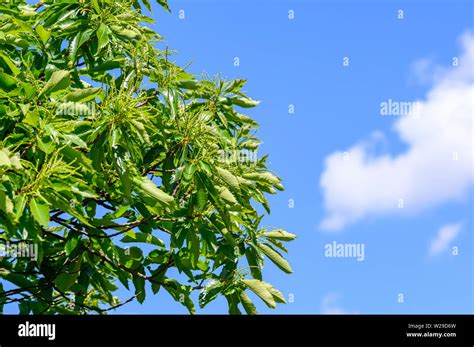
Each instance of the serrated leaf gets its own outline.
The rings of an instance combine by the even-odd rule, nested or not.
[[[54,71],[51,77],[40,92],[39,96],[46,95],[50,94],[57,91],[62,90],[68,87],[70,83],[70,73],[67,71],[63,70]]]
[[[236,79],[229,82],[225,85],[224,91],[227,92],[237,92],[245,85],[247,81],[243,79]]]
[[[190,297],[191,287],[181,284],[177,281],[173,279],[167,278],[164,282],[163,286],[169,294],[173,297],[175,301],[179,302],[187,308],[190,314],[195,314],[195,309],[194,304]]]
[[[249,265],[251,274],[253,278],[260,280],[262,280],[262,276],[261,269],[258,259],[258,255],[254,248],[252,247],[248,247],[245,249],[245,253],[248,264]]]
[[[199,295],[199,307],[204,308],[208,303],[212,301],[222,292],[223,288],[222,283],[216,280],[211,279],[204,287],[201,291]]]
[[[73,91],[67,95],[66,95],[65,99],[66,101],[75,102],[85,102],[94,99],[101,90],[101,88],[85,88],[87,89],[82,89]]]
[[[152,181],[145,177],[136,178],[136,177],[132,180],[138,187],[150,197],[154,198],[159,204],[170,206],[174,204],[174,198],[170,195],[164,192],[155,185]]]
[[[7,214],[13,214],[13,203],[9,197],[1,190],[0,191],[0,210],[2,210]]]
[[[132,124],[133,124],[138,133],[138,135],[142,141],[146,143],[150,143],[150,138],[148,133],[143,123],[137,120],[132,120]]]
[[[233,205],[233,204],[237,204],[238,202],[234,196],[227,188],[223,187],[217,187],[216,189],[219,191],[220,197],[230,204]]]
[[[13,61],[6,55],[1,52],[0,53],[0,58],[2,58],[7,65],[15,76],[19,74],[20,72],[20,71]]]
[[[233,189],[237,191],[241,190],[240,189],[238,181],[235,175],[233,174],[229,171],[225,169],[218,167],[216,169],[221,179]]]
[[[287,273],[292,273],[292,270],[288,262],[277,252],[269,246],[265,244],[258,244],[257,247],[259,249],[276,265],[283,271]]]
[[[233,97],[229,99],[234,105],[239,106],[245,108],[250,108],[259,105],[260,101],[258,101],[245,97]]]
[[[235,240],[231,233],[225,228],[223,228],[219,230],[222,235],[227,242],[228,243],[233,247],[235,246]]]
[[[9,156],[9,154],[4,150],[0,150],[0,167],[3,166],[9,167],[11,166],[11,162]]]
[[[280,184],[281,180],[270,172],[256,172],[252,173],[247,173],[243,174],[243,178],[258,182],[267,183],[272,185],[276,185]]]
[[[188,238],[190,253],[190,262],[192,267],[194,268],[196,267],[199,260],[200,252],[200,241],[198,237],[198,236],[194,230],[190,230],[189,233],[189,238]]]
[[[228,310],[229,314],[234,315],[240,315],[242,314],[238,306],[238,305],[240,301],[238,295],[235,293],[231,293],[233,294],[226,294],[225,296],[228,302]]]
[[[149,2],[149,0],[142,0],[143,3],[147,9],[147,10],[151,12],[151,6]]]
[[[195,80],[182,80],[177,82],[177,86],[180,88],[182,88],[190,90],[195,90],[200,88],[201,86],[199,82]]]
[[[202,212],[206,208],[208,199],[208,195],[206,191],[204,190],[199,190],[197,193],[196,197],[197,203],[197,208]]]
[[[99,52],[108,44],[109,40],[109,34],[110,30],[107,25],[106,25],[103,23],[101,23],[97,31],[98,45],[97,52]]]
[[[263,282],[268,291],[269,292],[270,292],[274,299],[277,303],[286,303],[286,301],[282,293],[276,289],[270,284],[266,282]]]
[[[268,238],[271,238],[286,241],[291,241],[296,239],[296,235],[294,234],[292,234],[282,229],[272,230],[274,231],[265,232],[261,235]]]
[[[16,197],[15,210],[15,220],[18,221],[18,220],[23,214],[25,207],[26,207],[27,199],[25,195],[20,195]]]
[[[50,214],[49,207],[44,203],[34,198],[33,197],[30,201],[29,207],[32,214],[34,218],[39,224],[45,228],[49,227],[50,218]]]
[[[12,76],[2,72],[0,72],[0,88],[8,92],[15,88],[15,87],[17,84],[17,83],[16,79],[12,77]]]
[[[276,247],[280,250],[287,253],[288,251],[284,245],[283,245],[282,241],[272,238],[267,238],[267,241],[272,245]]]
[[[39,25],[35,29],[43,44],[46,44],[51,35],[51,32],[47,30],[42,26],[44,25]]]
[[[251,300],[246,293],[242,291],[242,292],[239,293],[240,301],[245,310],[248,315],[254,315],[258,314],[258,312],[255,306],[252,302]]]
[[[70,44],[69,47],[69,51],[70,67],[72,67],[72,64],[75,62],[77,53],[79,47],[79,43],[83,34],[82,32],[79,32],[73,39]]]
[[[132,231],[131,232],[127,234],[124,238],[121,239],[121,242],[128,243],[143,243],[152,244],[157,246],[164,247],[165,243],[161,240],[154,236],[155,235],[144,233],[136,233]]]
[[[267,287],[264,282],[259,280],[253,279],[249,280],[242,280],[243,283],[247,285],[248,288],[264,301],[267,306],[271,308],[276,308],[276,303],[274,298],[270,292],[268,291]]]
[[[159,4],[165,9],[169,12],[171,12],[167,2],[167,0],[157,0],[155,1]]]

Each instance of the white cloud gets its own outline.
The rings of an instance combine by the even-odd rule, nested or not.
[[[444,251],[447,250],[453,240],[454,240],[461,230],[462,226],[459,222],[456,224],[452,224],[446,225],[440,228],[436,236],[430,244],[429,252],[431,256],[435,256],[440,254]]]
[[[336,293],[329,293],[325,296],[324,296],[321,302],[321,314],[353,314],[356,312],[350,312],[340,306],[339,302],[340,300],[340,295]]]
[[[383,117],[397,117],[394,123],[394,130],[401,140],[408,145],[408,149],[399,155],[382,154],[373,154],[373,148],[380,137],[372,137],[351,147],[345,155],[343,151],[330,154],[325,161],[326,166],[320,180],[326,213],[320,227],[327,230],[338,230],[365,217],[385,215],[397,213],[413,213],[451,201],[459,201],[466,197],[474,181],[473,155],[474,55],[474,36],[466,33],[461,39],[463,50],[457,67],[435,69],[443,72],[436,75],[435,82],[424,100],[419,100],[416,114],[401,116],[379,116]],[[403,208],[399,208],[399,199],[403,199]]]

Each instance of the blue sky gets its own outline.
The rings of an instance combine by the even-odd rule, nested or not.
[[[400,139],[393,127],[401,116],[380,116],[380,103],[389,99],[403,101],[424,101],[437,82],[434,77],[440,70],[452,68],[453,57],[461,57],[463,50],[459,37],[473,29],[473,4],[467,1],[250,1],[170,0],[172,13],[168,14],[154,7],[153,16],[157,21],[152,27],[164,36],[169,47],[178,51],[174,58],[179,64],[193,63],[188,70],[194,73],[222,74],[225,78],[247,78],[246,91],[262,103],[248,113],[262,124],[259,135],[264,142],[259,154],[270,154],[271,168],[283,178],[286,191],[270,198],[273,213],[264,219],[265,225],[282,227],[299,235],[289,247],[289,259],[295,274],[285,275],[269,263],[264,269],[265,279],[294,301],[273,311],[257,302],[260,313],[472,313],[474,309],[473,286],[473,179],[468,177],[455,199],[446,192],[432,203],[423,201],[415,191],[423,172],[410,171],[415,183],[408,194],[418,205],[413,207],[408,199],[403,214],[389,208],[381,212],[370,210],[338,230],[323,230],[321,223],[327,216],[325,205],[331,189],[324,190],[319,184],[324,171],[330,176],[338,170],[337,164],[329,171],[325,159],[338,151],[347,151],[362,141],[369,141],[375,130],[385,135],[370,151],[373,157],[388,155],[394,160],[410,151],[410,145]],[[143,305],[135,303],[120,309],[119,313],[185,313],[185,309],[173,302],[163,291],[156,296],[149,296]],[[352,258],[331,258],[325,256],[325,245],[331,242],[364,244],[365,257],[362,262]],[[226,313],[226,302],[221,298],[198,313]],[[381,179],[368,188],[378,192],[388,189],[391,183]],[[391,176],[396,182],[398,165],[394,163]],[[472,155],[472,145],[459,150]],[[349,66],[343,67],[343,57],[349,57]],[[287,112],[290,104],[294,104],[294,115]],[[234,66],[234,57],[240,57],[240,66]],[[289,10],[294,10],[294,19],[288,19]],[[452,246],[458,247],[458,255],[453,255]],[[184,10],[185,19],[179,19],[180,10]],[[289,208],[289,199],[294,199],[294,208]],[[401,8],[404,19],[397,18]],[[399,294],[403,294],[403,303],[399,302]],[[431,246],[438,237],[438,246]],[[472,104],[469,119],[472,124]],[[472,86],[472,78],[466,84]]]

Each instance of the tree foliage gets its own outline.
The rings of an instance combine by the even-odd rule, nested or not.
[[[261,143],[255,135],[258,123],[238,111],[259,104],[241,92],[246,81],[198,77],[171,62],[168,49],[160,49],[161,36],[147,26],[153,21],[142,13],[142,5],[150,10],[150,1],[102,0],[46,0],[30,6],[24,1],[2,1],[0,8],[0,238],[11,243],[27,240],[38,245],[37,259],[0,257],[0,308],[7,304],[19,305],[20,312],[37,314],[106,312],[135,299],[142,303],[148,294],[164,290],[193,313],[195,293],[201,307],[222,295],[227,299],[230,313],[257,313],[247,293],[249,289],[271,308],[286,301],[281,293],[262,279],[263,262],[268,260],[287,273],[293,271],[282,255],[286,250],[283,243],[296,237],[285,230],[261,227],[262,216],[271,211],[264,194],[283,189],[280,178],[268,170],[265,157],[242,160],[242,153],[254,153]],[[130,299],[121,302],[114,294],[120,284],[132,291]],[[159,4],[169,11],[166,0],[158,0]]]

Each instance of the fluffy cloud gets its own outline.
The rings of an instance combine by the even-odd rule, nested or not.
[[[340,300],[340,295],[336,293],[329,293],[325,296],[324,296],[321,302],[321,314],[353,314],[356,312],[350,312],[340,306],[339,302]]]
[[[437,68],[436,79],[424,100],[418,100],[416,110],[408,115],[398,116],[394,124],[394,130],[402,142],[407,143],[407,150],[398,155],[382,154],[374,155],[372,149],[381,138],[380,132],[375,132],[376,136],[355,145],[345,152],[334,152],[325,159],[325,169],[321,175],[320,184],[323,194],[326,215],[320,225],[323,230],[338,230],[365,217],[385,215],[396,213],[413,213],[451,201],[457,201],[465,198],[474,181],[473,153],[474,57],[474,36],[466,33],[461,39],[463,53],[459,58],[459,65],[448,69]]]
[[[430,256],[435,256],[440,254],[444,251],[447,250],[453,240],[454,240],[461,230],[462,227],[460,223],[456,224],[446,225],[440,228],[436,236],[432,241],[430,245],[429,252]]]

